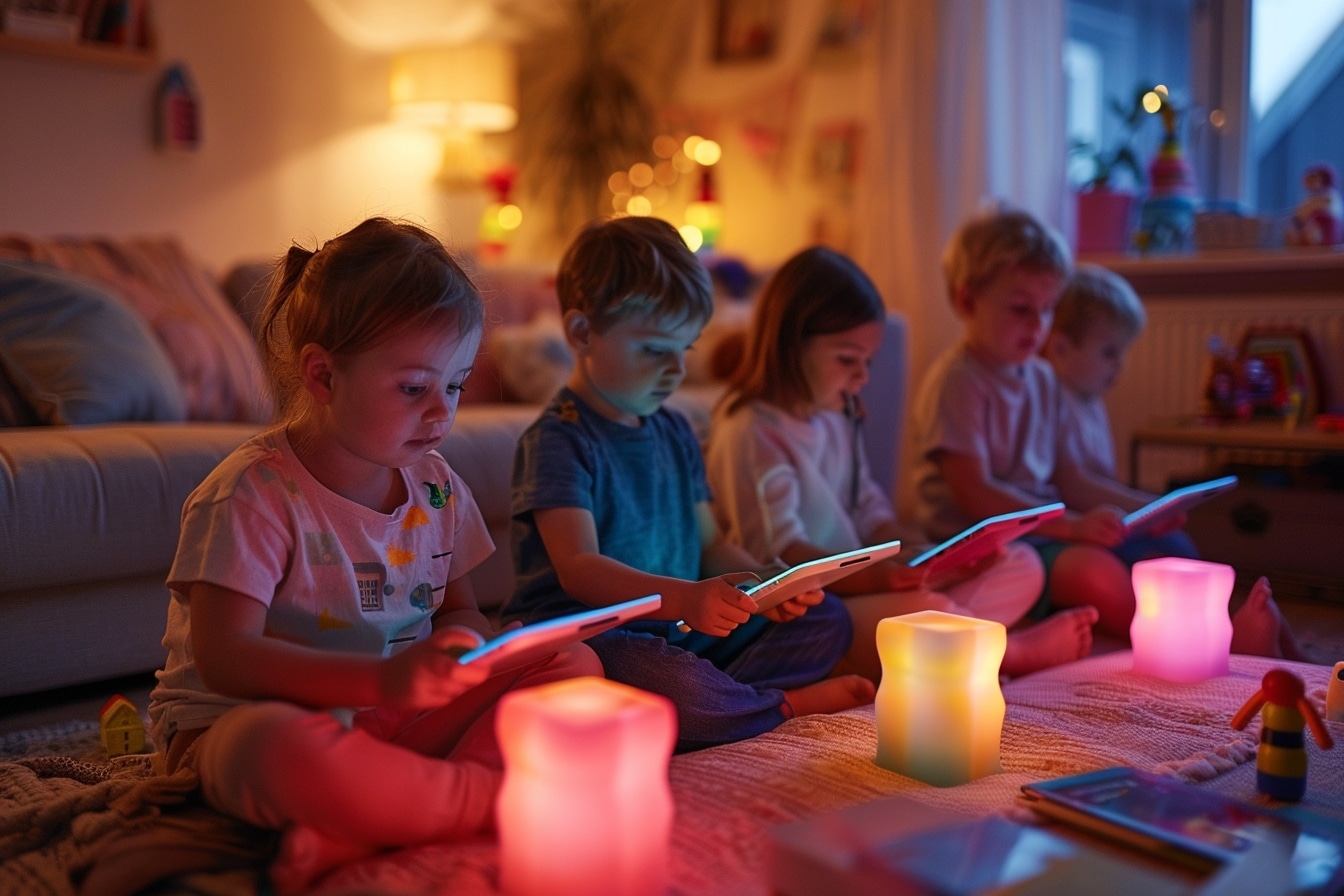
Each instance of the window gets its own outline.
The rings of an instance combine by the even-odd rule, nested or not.
[[[1287,214],[1302,197],[1301,174],[1310,165],[1326,161],[1344,173],[1344,0],[1067,0],[1068,38],[1064,61],[1069,84],[1069,135],[1110,149],[1123,135],[1123,123],[1110,109],[1112,98],[1128,105],[1138,83],[1165,84],[1183,115],[1179,133],[1205,201],[1234,202],[1265,215]],[[1154,154],[1162,132],[1160,121],[1140,126],[1133,142],[1137,156],[1144,163]],[[1069,168],[1075,184],[1087,175],[1076,158]]]

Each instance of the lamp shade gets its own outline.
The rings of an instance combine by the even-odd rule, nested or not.
[[[506,768],[497,804],[502,891],[513,896],[554,896],[561,893],[591,896],[663,896],[667,881],[669,843],[674,810],[667,769],[676,736],[676,712],[669,699],[602,678],[576,678],[509,693],[499,701],[497,730]]]
[[[996,622],[930,610],[882,619],[875,630],[883,674],[875,703],[878,743],[876,762],[881,767],[938,786],[954,786],[1000,771],[1000,740],[1006,709],[997,675],[1006,649],[1006,628]]]
[[[391,101],[394,116],[399,120],[479,133],[503,132],[511,129],[517,123],[516,64],[512,49],[499,43],[474,43],[454,46],[415,48],[399,52],[392,58]]]
[[[1134,671],[1181,683],[1191,683],[1228,674],[1232,627],[1228,610],[1231,593],[1235,582],[1235,570],[1229,565],[1176,557],[1163,557],[1136,562],[1131,569],[1136,607],[1130,630]]]

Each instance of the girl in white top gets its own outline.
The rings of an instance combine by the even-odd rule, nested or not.
[[[706,459],[716,514],[726,536],[765,563],[777,559],[790,564],[895,538],[904,540],[903,557],[917,554],[924,534],[898,525],[892,502],[872,478],[857,429],[863,413],[856,397],[867,381],[869,362],[881,343],[885,309],[876,289],[860,268],[842,254],[817,246],[795,255],[771,278],[758,300],[745,353],[713,418]],[[1011,628],[1024,618],[1042,592],[1043,570],[1034,549],[1011,543],[1003,552],[972,569],[962,570],[942,581],[926,581],[922,570],[906,566],[900,557],[870,566],[829,587],[846,601],[856,628],[848,665],[876,681],[881,675],[874,637],[877,622],[884,617],[931,609],[995,620]],[[1037,626],[1011,630],[1002,671],[1013,676],[1081,657],[1090,650],[1095,610],[1085,608],[1056,615]]]
[[[414,226],[375,217],[313,251],[293,247],[277,267],[257,332],[277,407],[277,422],[227,457],[185,502],[178,551],[169,575],[168,658],[151,697],[150,718],[169,770],[193,768],[208,805],[248,822],[283,832],[270,879],[279,893],[299,892],[336,864],[383,849],[470,835],[490,828],[502,764],[493,733],[495,701],[507,690],[578,675],[602,675],[601,664],[585,644],[494,678],[455,657],[495,633],[477,607],[466,573],[495,548],[468,488],[436,451],[451,425],[482,334],[483,304],[468,277],[434,236]]]

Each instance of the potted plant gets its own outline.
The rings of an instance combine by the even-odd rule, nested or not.
[[[1110,150],[1104,150],[1089,142],[1075,139],[1070,148],[1070,154],[1084,156],[1092,164],[1091,174],[1077,194],[1078,253],[1123,251],[1128,247],[1131,217],[1136,197],[1122,176],[1127,172],[1133,185],[1139,188],[1144,182],[1143,170],[1133,145],[1137,133],[1153,109],[1145,105],[1145,98],[1154,89],[1141,83],[1135,89],[1132,100],[1127,106],[1112,96],[1107,105],[1123,123],[1120,139]]]

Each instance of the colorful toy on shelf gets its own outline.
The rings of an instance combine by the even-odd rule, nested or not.
[[[1285,241],[1288,245],[1301,246],[1329,246],[1344,242],[1344,205],[1338,185],[1338,177],[1333,167],[1326,164],[1317,164],[1308,168],[1302,177],[1307,196],[1296,208],[1285,236]]]
[[[1185,157],[1176,132],[1176,110],[1167,95],[1161,94],[1160,111],[1164,125],[1164,136],[1158,152],[1149,166],[1149,192],[1141,207],[1139,228],[1135,236],[1136,245],[1141,251],[1154,253],[1187,251],[1193,248],[1193,234],[1197,196],[1193,168]]]
[[[1286,670],[1275,668],[1266,673],[1262,680],[1262,686],[1233,716],[1231,724],[1234,729],[1243,730],[1252,716],[1263,708],[1260,742],[1257,752],[1257,789],[1271,798],[1286,801],[1299,801],[1306,790],[1307,755],[1305,747],[1304,726],[1310,729],[1314,739],[1321,749],[1332,749],[1333,741],[1316,709],[1306,698],[1304,684],[1298,676]]]
[[[491,196],[483,212],[479,228],[480,252],[485,259],[498,260],[505,255],[516,231],[522,221],[522,213],[519,207],[511,201],[511,194],[518,175],[517,166],[503,165],[486,174],[484,183]]]
[[[135,706],[127,698],[118,694],[108,699],[99,711],[99,722],[103,747],[109,756],[137,754],[145,751],[146,743],[145,727]]]
[[[1334,665],[1327,691],[1325,718],[1330,721],[1344,722],[1344,661],[1340,661]]]

